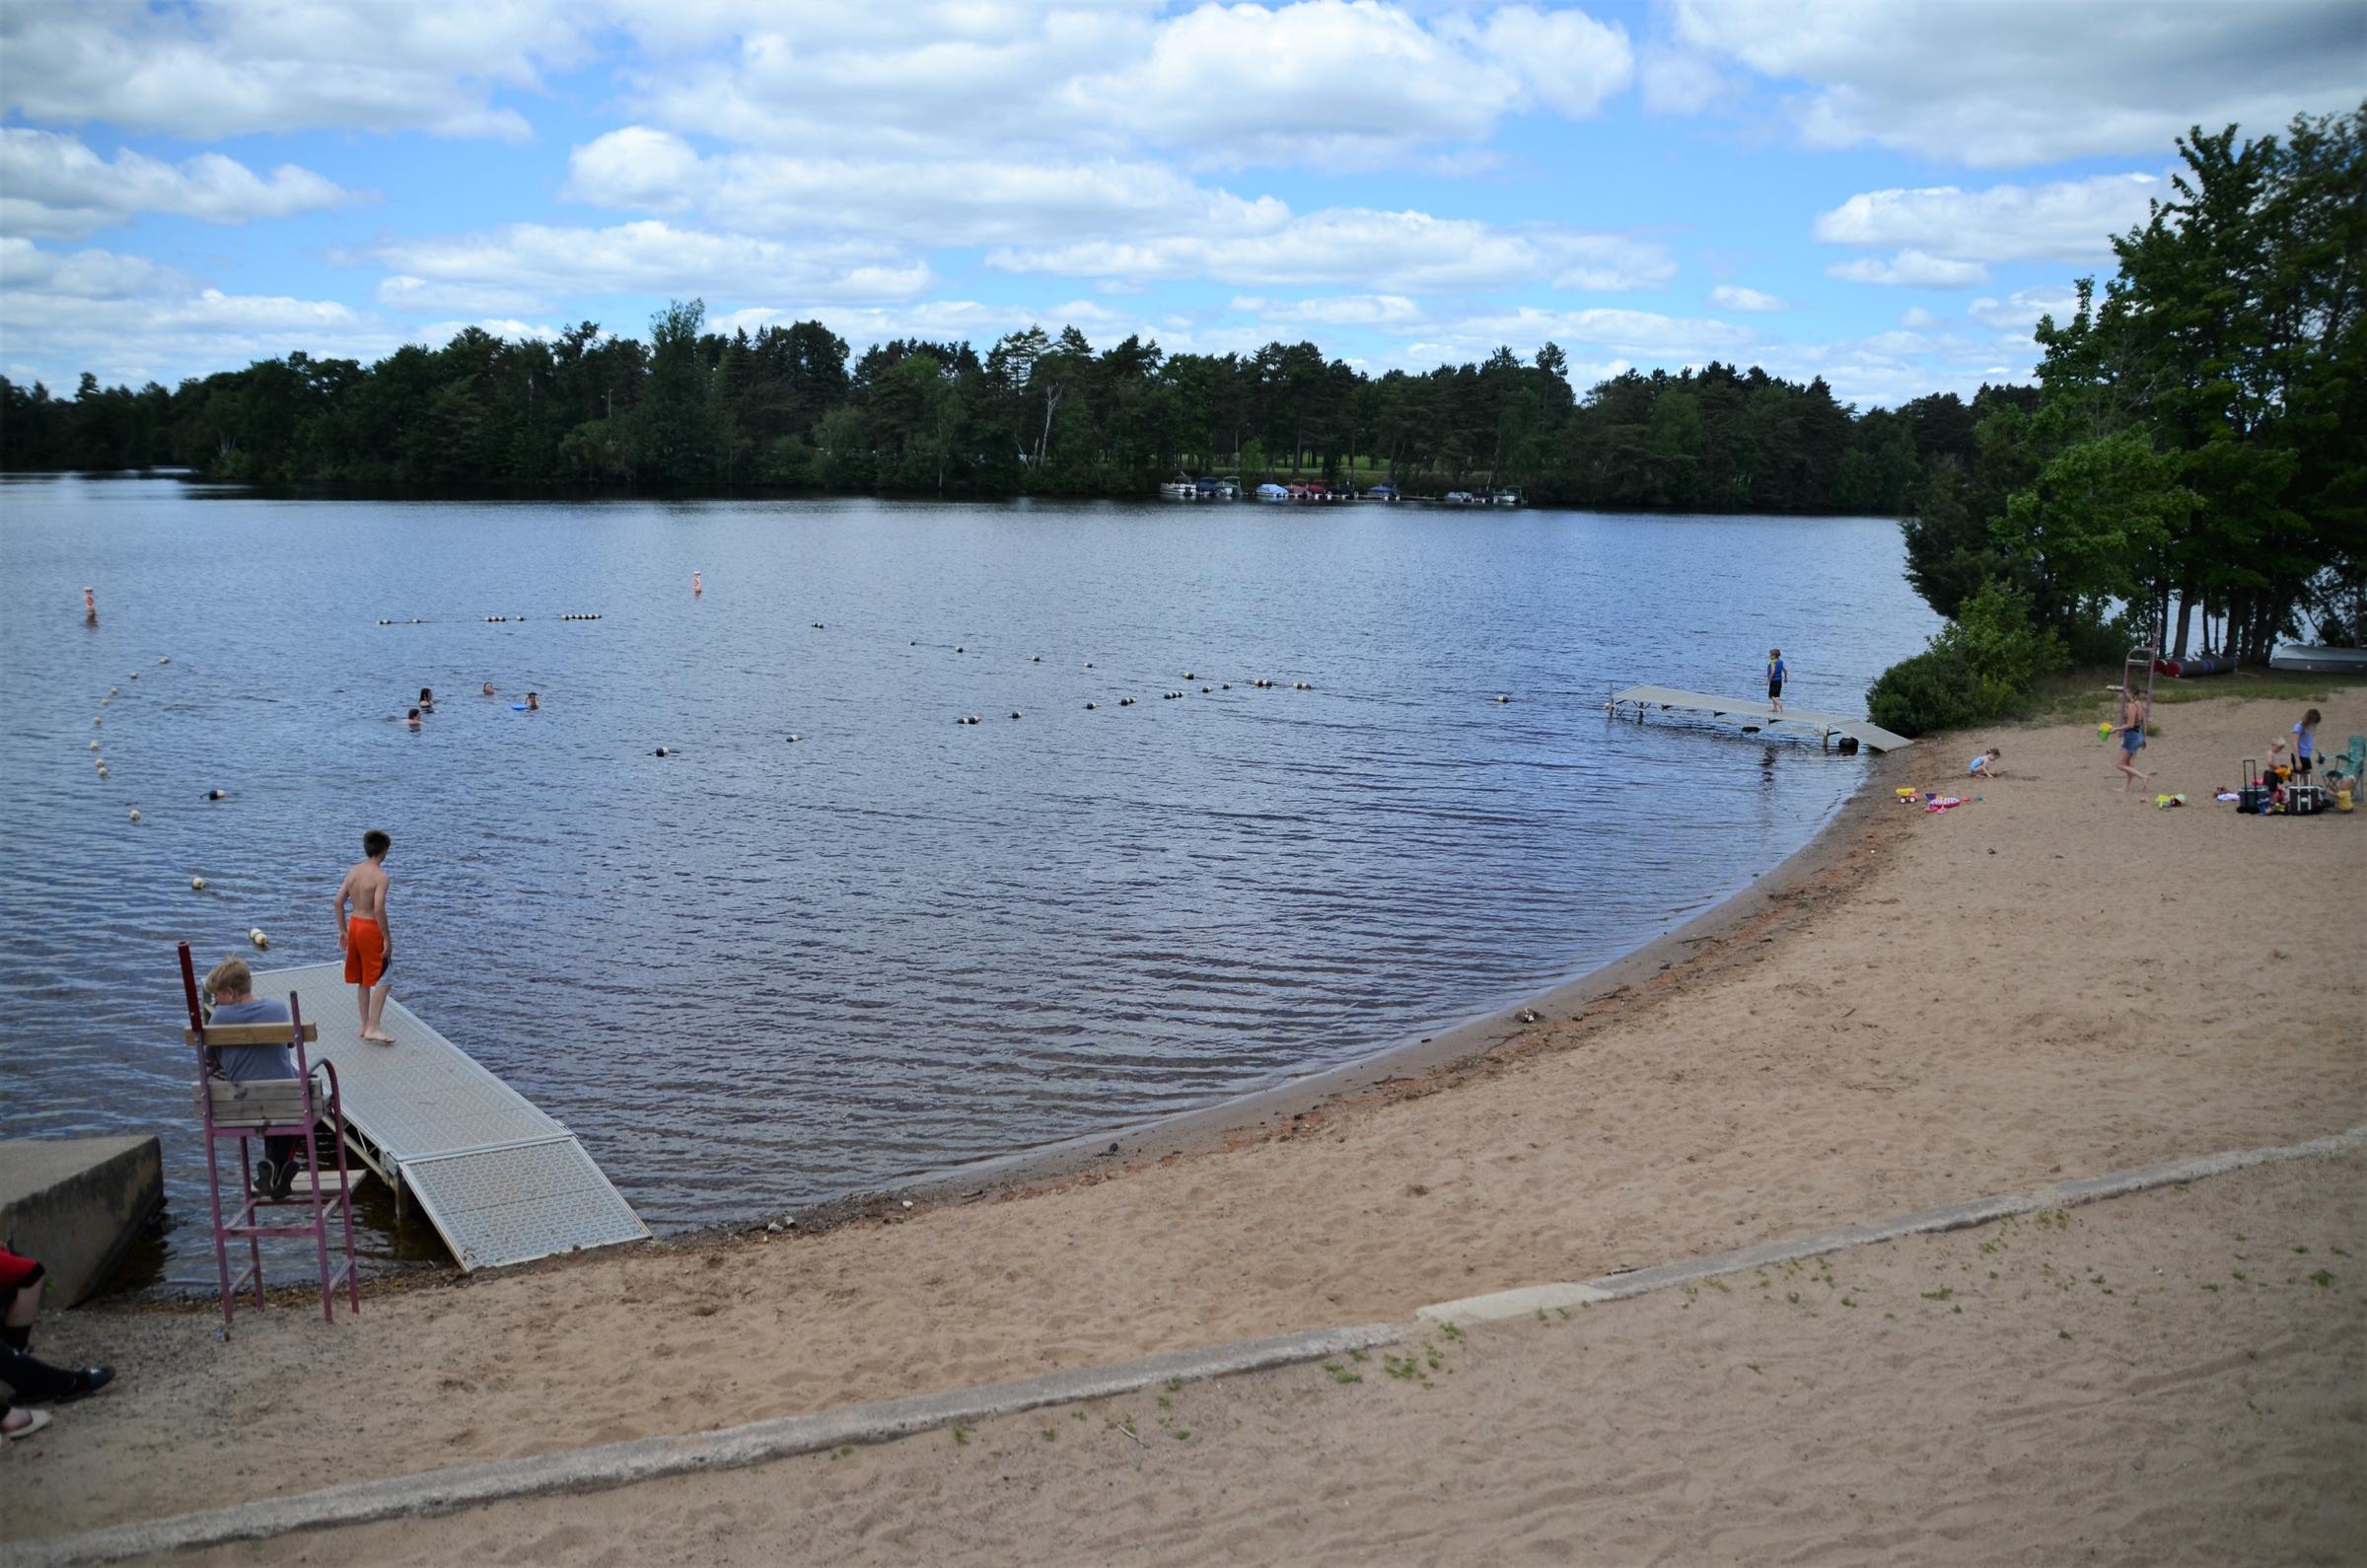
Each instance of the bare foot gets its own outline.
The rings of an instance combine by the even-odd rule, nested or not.
[[[395,1043],[394,1037],[383,1033],[361,1033],[358,1037],[364,1041],[375,1043],[392,1044]]]

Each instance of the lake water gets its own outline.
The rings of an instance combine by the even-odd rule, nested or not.
[[[1769,645],[1787,647],[1797,706],[1860,713],[1866,682],[1937,625],[1904,584],[1890,521],[1201,505],[896,503],[873,500],[394,503],[265,499],[157,479],[36,478],[0,485],[9,565],[0,585],[8,747],[0,754],[0,1003],[9,1017],[0,1136],[163,1132],[172,1196],[171,1278],[211,1280],[173,943],[214,960],[264,928],[270,968],[335,959],[331,895],[366,826],[391,830],[396,996],[569,1127],[655,1228],[734,1220],[1209,1103],[1380,1050],[1586,969],[1643,942],[1797,849],[1856,784],[1860,762],[1707,728],[1607,723],[1607,687],[1640,680],[1754,695]],[[419,733],[396,722],[422,684],[440,701]],[[373,1252],[414,1250],[371,1208]]]

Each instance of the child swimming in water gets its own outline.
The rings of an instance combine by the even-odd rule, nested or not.
[[[408,712],[405,721],[406,727],[412,730],[419,730],[422,724],[421,711],[418,707],[412,707]]]
[[[485,696],[493,696],[497,694],[494,684],[490,680],[483,683],[481,694]]]

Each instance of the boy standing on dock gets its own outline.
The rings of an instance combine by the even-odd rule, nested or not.
[[[1782,691],[1787,679],[1787,672],[1779,648],[1770,648],[1767,669],[1767,681],[1768,701],[1773,712],[1783,712]]]
[[[382,1018],[389,987],[382,981],[392,957],[385,902],[390,881],[382,862],[392,846],[389,833],[373,828],[363,835],[365,859],[349,869],[338,889],[335,905],[341,944],[345,952],[345,980],[356,985],[360,1021],[359,1037],[366,1041],[392,1044],[394,1040],[383,1031]]]

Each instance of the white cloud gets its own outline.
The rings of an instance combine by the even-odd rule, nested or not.
[[[828,7],[782,7],[740,40],[732,59],[674,72],[643,71],[635,79],[641,110],[664,126],[801,152],[898,157],[969,149],[986,140],[1024,157],[1106,155],[1148,144],[1209,163],[1291,162],[1366,166],[1427,147],[1483,140],[1505,114],[1535,109],[1584,117],[1632,79],[1633,57],[1624,31],[1569,9],[1543,13],[1525,5],[1501,6],[1480,18],[1452,12],[1433,23],[1383,0],[1299,0],[1285,5],[1206,4],[1164,17],[1150,4],[1065,8],[992,4],[878,8],[854,25]]]
[[[1231,310],[1276,323],[1371,326],[1396,330],[1414,326],[1424,321],[1424,313],[1414,300],[1400,295],[1369,294],[1329,296],[1279,302],[1256,297],[1235,298]]]
[[[196,0],[185,6],[152,7],[137,0],[81,0],[45,4],[23,0],[0,9],[0,51],[9,61],[0,83],[0,107],[29,119],[69,124],[101,121],[135,131],[161,131],[200,141],[253,132],[338,127],[378,131],[423,129],[440,134],[524,139],[532,133],[519,112],[490,103],[495,88],[537,88],[542,64],[575,63],[587,48],[565,0]]]
[[[519,313],[516,302],[618,294],[762,297],[787,293],[813,299],[857,302],[906,299],[923,291],[932,280],[927,264],[869,242],[830,239],[794,243],[675,227],[655,219],[597,229],[521,224],[475,235],[390,241],[369,253],[395,270],[387,299],[408,299],[433,309]]]
[[[1746,287],[1720,284],[1712,288],[1710,296],[1712,304],[1728,309],[1756,313],[1779,312],[1790,309],[1789,303],[1777,296]]]
[[[1955,257],[1993,261],[2033,260],[2097,261],[2111,258],[2111,238],[2147,221],[2150,201],[2167,193],[2167,183],[2153,175],[2106,175],[2034,186],[2003,184],[1972,193],[1952,185],[1915,189],[1886,189],[1857,194],[1814,220],[1813,236],[1822,242],[1875,248],[1911,247]]]
[[[196,284],[176,270],[143,258],[95,249],[63,253],[42,250],[21,238],[0,239],[0,326],[13,361],[35,367],[44,377],[66,386],[85,368],[110,383],[166,379],[231,368],[292,351],[375,357],[397,346],[401,337],[341,303],[282,296],[236,295]]]
[[[1920,307],[1911,307],[1902,316],[1901,324],[1911,329],[1927,329],[1937,324],[1937,319],[1928,311]]]
[[[315,173],[293,165],[281,165],[266,179],[233,159],[208,152],[174,166],[127,149],[106,161],[73,136],[14,126],[0,128],[0,234],[75,240],[148,212],[176,214],[214,223],[237,224],[255,218],[275,218],[346,204],[360,198]]]
[[[1977,263],[1941,257],[1911,248],[1901,249],[1889,261],[1870,256],[1826,267],[1829,276],[1850,281],[1886,285],[1948,288],[1973,287],[1990,281],[1987,269]]]
[[[738,152],[702,158],[681,137],[634,125],[574,149],[567,197],[619,209],[676,212],[697,205],[739,231],[811,233],[819,227],[938,246],[1023,243],[1042,237],[1156,233],[1180,224],[1261,230],[1277,226],[1290,216],[1286,205],[1272,197],[1247,199],[1204,187],[1160,163],[1112,160],[1042,162],[977,157],[908,161]]]
[[[1648,312],[1601,308],[1558,312],[1524,306],[1509,311],[1473,314],[1450,324],[1443,340],[1468,345],[1508,343],[1529,352],[1549,339],[1563,346],[1578,345],[1614,350],[1627,358],[1656,363],[1702,363],[1747,352],[1757,339],[1751,330],[1712,319],[1686,319]]]
[[[2192,124],[2238,123],[2254,133],[2278,129],[2294,112],[2341,110],[2358,103],[2361,57],[2367,57],[2367,8],[2337,0],[2252,0],[2241,7],[2170,2],[2036,5],[1959,4],[1896,5],[1884,0],[1674,0],[1673,31],[1685,44],[1741,60],[1762,76],[1804,84],[1786,106],[1801,140],[1813,148],[1874,144],[1972,167],[2015,167],[2102,154],[2158,153]]]
[[[1382,291],[1483,290],[1543,283],[1569,288],[1629,289],[1658,286],[1674,274],[1674,264],[1658,245],[1624,236],[1589,234],[1545,226],[1512,229],[1425,214],[1339,207],[1297,217],[1278,227],[1248,231],[1200,229],[1135,240],[1097,240],[1036,248],[1004,248],[988,252],[987,263],[1003,270],[1134,279],[1193,278],[1250,287],[1364,286]]]
[[[609,132],[571,151],[569,179],[562,193],[567,199],[619,208],[667,213],[684,211],[702,198],[713,178],[695,150],[678,136],[636,124]]]
[[[1690,114],[1699,112],[1733,90],[1713,64],[1697,53],[1655,45],[1644,52],[1640,70],[1643,106],[1650,113]]]
[[[2019,290],[2003,301],[1986,297],[1974,299],[1967,308],[1967,315],[1979,323],[2026,341],[2041,316],[2051,315],[2064,321],[2077,307],[2076,291],[2067,287],[2046,286]]]

